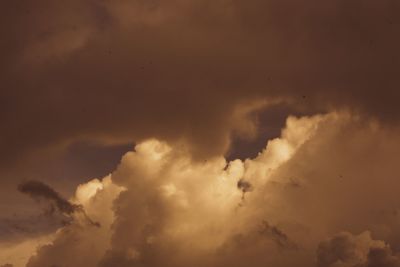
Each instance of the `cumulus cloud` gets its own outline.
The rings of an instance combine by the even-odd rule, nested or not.
[[[37,267],[56,265],[97,267],[120,266],[200,266],[219,267],[226,266],[241,267],[245,266],[308,267],[352,267],[399,266],[398,253],[400,249],[400,233],[398,229],[400,203],[397,196],[397,161],[400,145],[398,138],[399,129],[388,127],[376,120],[369,120],[347,113],[332,113],[307,117],[289,117],[279,138],[269,140],[265,149],[252,159],[227,161],[223,156],[211,157],[204,161],[193,160],[186,146],[174,146],[162,141],[151,139],[136,145],[135,150],[125,154],[115,172],[101,180],[95,179],[78,187],[75,196],[67,201],[72,205],[82,206],[90,218],[100,223],[102,227],[94,227],[78,219],[56,232],[48,244],[39,246],[36,255],[32,256],[26,266]],[[244,180],[251,186],[252,190],[242,186]],[[242,199],[245,188],[246,200]]]
[[[241,207],[237,204],[242,202],[242,190],[238,190],[238,181],[249,180],[257,167],[246,167],[252,160],[247,163],[237,160],[228,163],[223,157],[211,158],[204,162],[193,161],[186,147],[173,147],[157,140],[149,140],[136,146],[135,151],[127,153],[114,173],[101,181],[95,180],[79,186],[74,198],[68,201],[69,205],[82,206],[90,217],[101,223],[102,228],[94,228],[76,219],[55,234],[53,242],[38,249],[37,256],[32,257],[27,267],[59,265],[61,258],[65,266],[85,265],[90,266],[127,266],[164,264],[165,266],[200,265],[224,266],[230,255],[238,254],[237,259],[231,259],[241,264],[254,261],[258,264],[260,251],[264,250],[279,251],[283,253],[297,253],[295,242],[277,222],[271,223],[263,216],[255,215],[254,204],[245,203]],[[263,167],[276,168],[288,159],[314,131],[314,121],[319,121],[319,116],[311,119],[298,120],[290,119],[290,130],[283,134],[284,138],[271,141],[268,150],[270,160],[263,161]],[[257,186],[252,192],[247,186],[245,191],[249,194],[256,193]],[[58,194],[44,194],[51,195],[50,201],[57,199]],[[297,133],[287,133],[295,129],[302,129]],[[260,259],[266,263],[270,259]],[[258,158],[265,156],[263,151]],[[81,255],[90,255],[83,259]],[[265,182],[267,178],[259,177]]]
[[[34,266],[96,266],[105,251],[109,246],[112,231],[109,229],[114,220],[112,206],[112,202],[123,189],[113,184],[110,177],[105,177],[100,181],[96,179],[78,187],[76,194],[71,201],[83,206],[89,217],[95,221],[100,223],[102,227],[94,227],[83,220],[76,219],[69,225],[59,230],[53,238],[54,242],[40,246],[37,252],[37,255],[32,257],[26,265],[27,267]]]
[[[322,267],[393,267],[400,266],[400,259],[384,241],[378,240],[373,240],[371,237],[370,232],[364,232],[357,236],[347,232],[343,232],[320,244],[317,251],[318,259],[318,266]]]
[[[174,267],[185,266],[262,266],[269,265],[281,267],[302,266],[338,267],[397,266],[398,233],[396,223],[397,215],[387,211],[398,207],[395,172],[397,165],[394,159],[400,145],[396,137],[398,130],[385,128],[375,121],[367,122],[346,113],[333,113],[326,115],[299,118],[289,117],[281,137],[269,141],[266,148],[254,159],[227,161],[222,156],[211,158],[205,162],[193,161],[185,147],[174,147],[154,139],[139,144],[124,156],[116,171],[102,181],[96,180],[80,186],[73,201],[84,206],[90,216],[99,221],[105,227],[95,228],[77,222],[59,231],[52,243],[39,249],[37,255],[31,258],[27,266],[35,267],[59,264],[61,258],[65,266],[153,266],[161,265]],[[242,179],[252,184],[254,190],[246,192],[246,201],[242,203],[242,191],[238,189],[238,182]],[[394,160],[382,159],[381,155],[392,155]],[[375,214],[388,214],[379,218]],[[384,138],[387,142],[378,142]]]
[[[343,109],[378,118],[386,123],[398,123],[399,113],[397,100],[399,96],[397,72],[400,65],[398,53],[399,3],[395,0],[349,2],[345,0],[329,3],[313,0],[302,2],[269,0],[265,1],[209,0],[171,1],[167,4],[161,1],[108,1],[74,0],[61,4],[48,0],[2,1],[0,11],[1,56],[0,69],[0,117],[3,127],[1,140],[0,171],[4,193],[0,194],[1,202],[17,202],[10,189],[39,169],[45,169],[47,161],[64,152],[68,146],[77,142],[94,142],[102,145],[136,143],[153,138],[177,147],[181,145],[188,147],[190,156],[198,160],[226,155],[232,140],[240,138],[254,138],[262,126],[257,119],[262,112],[273,112],[274,105],[281,105],[296,114],[313,114]],[[61,179],[50,176],[45,180],[57,183]],[[8,206],[2,206],[0,211],[9,210]]]
[[[314,0],[301,1],[261,0],[238,1],[234,0],[112,1],[72,0],[61,4],[48,0],[3,1],[0,5],[0,55],[0,116],[2,127],[0,171],[3,191],[0,196],[7,204],[8,189],[23,179],[37,158],[44,162],[74,142],[88,140],[102,144],[137,143],[135,150],[126,154],[112,176],[80,185],[73,199],[65,199],[44,184],[31,182],[20,187],[23,191],[47,203],[48,213],[69,221],[51,237],[47,246],[30,234],[29,249],[11,248],[0,254],[17,267],[25,264],[11,262],[19,250],[30,256],[34,245],[41,247],[28,263],[28,267],[59,266],[210,266],[312,266],[318,263],[318,243],[343,231],[354,234],[368,231],[391,248],[372,248],[361,264],[396,265],[396,254],[400,249],[398,185],[399,131],[398,79],[400,38],[398,34],[400,3],[396,0],[337,1],[330,3]],[[280,137],[269,141],[267,147],[254,158],[227,162],[225,157],[233,138],[253,138],[258,132],[257,114],[280,104],[295,113],[326,114],[299,118],[289,117]],[[25,222],[35,218],[26,217],[0,222],[1,234],[5,228],[47,234],[38,227],[29,228]],[[97,221],[103,227],[90,227]],[[350,243],[358,243],[349,237]]]
[[[0,241],[0,264],[4,265],[9,264],[13,265],[13,267],[24,267],[31,257],[36,254],[37,248],[47,244],[51,244],[54,239],[54,233],[47,234],[40,233],[40,235],[32,236],[25,237],[24,239],[17,240],[17,242],[6,242]]]

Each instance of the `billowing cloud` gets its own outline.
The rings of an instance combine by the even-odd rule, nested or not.
[[[3,1],[0,5],[0,82],[0,119],[2,123],[0,167],[1,182],[0,207],[0,264],[12,264],[16,267],[71,266],[103,267],[112,266],[203,266],[270,266],[279,267],[351,264],[370,266],[396,266],[400,246],[398,185],[399,131],[399,100],[400,38],[400,2],[396,0],[337,1],[330,3],[317,0],[294,1],[282,0],[192,0],[155,1],[123,0],[110,1],[74,0],[62,3],[46,0],[30,1]],[[39,182],[23,183],[20,189],[45,203],[47,212],[38,216],[13,214],[15,209],[30,210],[29,206],[15,196],[14,187],[22,181],[39,177],[38,169],[56,167],[54,158],[76,142],[88,142],[101,145],[136,144],[135,150],[125,154],[116,170],[104,179],[82,183],[73,198],[67,200],[51,188]],[[280,137],[268,141],[267,147],[252,159],[226,160],[233,139],[252,139],[259,133],[261,112],[271,112],[279,105],[288,113],[308,115],[300,118],[289,117]],[[71,188],[73,182],[56,177],[43,179],[61,190],[63,182]],[[354,257],[364,240],[370,245],[361,258]],[[336,242],[344,254],[335,254]],[[57,219],[48,220],[48,214]]]
[[[122,189],[112,183],[110,177],[106,177],[101,181],[96,179],[78,187],[75,197],[71,201],[83,206],[89,217],[100,224],[102,227],[95,227],[91,224],[88,224],[86,218],[78,217],[69,225],[58,231],[55,235],[52,243],[40,246],[37,252],[37,256],[33,256],[29,261],[26,266],[72,266],[76,265],[89,266],[95,266],[104,253],[109,246],[110,238],[112,232],[110,228],[114,220],[112,208],[112,202]]]
[[[25,238],[21,240],[17,240],[17,242],[6,242],[0,241],[0,264],[5,265],[8,267],[7,264],[11,265],[14,267],[24,267],[31,257],[36,254],[37,249],[41,246],[51,244],[54,239],[54,233],[46,234],[40,233],[40,236],[36,235],[37,236]]]
[[[386,128],[375,121],[367,121],[344,113],[333,113],[328,115],[298,118],[290,117],[281,137],[268,142],[267,147],[254,159],[227,161],[222,156],[211,158],[204,162],[193,161],[185,147],[173,147],[157,140],[149,140],[137,145],[135,150],[126,154],[115,172],[101,182],[95,180],[79,188],[74,201],[82,203],[90,216],[106,226],[101,228],[89,227],[78,222],[66,227],[58,233],[53,243],[38,250],[38,254],[31,259],[27,266],[36,267],[62,263],[66,266],[84,265],[89,267],[128,266],[208,266],[212,267],[233,266],[274,266],[281,267],[302,266],[336,267],[398,266],[399,233],[397,227],[397,211],[400,205],[397,199],[396,157],[400,143],[396,137],[399,130]],[[237,183],[242,179],[252,184],[253,190],[247,192],[244,202]],[[381,155],[391,155],[392,160]]]
[[[266,1],[252,0],[244,2],[235,0],[174,0],[169,2],[128,0],[109,1],[73,0],[60,4],[49,0],[24,1],[3,1],[0,5],[0,56],[0,119],[2,123],[1,140],[0,173],[3,190],[0,203],[23,203],[13,192],[14,186],[26,179],[41,179],[70,193],[75,185],[86,181],[75,167],[70,170],[78,173],[73,183],[71,177],[63,178],[53,174],[42,175],[38,173],[52,168],[64,174],[57,166],[56,155],[63,155],[70,145],[79,142],[106,145],[141,143],[151,137],[175,147],[184,146],[188,148],[190,156],[197,160],[226,155],[232,140],[254,138],[264,126],[259,119],[266,112],[274,113],[275,106],[283,106],[287,114],[314,114],[342,110],[350,110],[355,113],[375,117],[384,123],[397,125],[399,116],[399,82],[397,71],[400,67],[399,54],[399,3],[395,0],[349,2],[345,0],[327,3],[316,0],[308,0],[300,2],[270,0]],[[12,208],[7,205],[0,206],[0,212],[10,214],[26,205],[17,204]],[[235,154],[243,158],[246,149],[237,149]],[[265,140],[254,145],[259,149]],[[98,173],[89,177],[100,177]]]
[[[394,254],[389,245],[382,241],[378,240],[373,240],[369,232],[364,232],[357,236],[355,236],[347,232],[343,232],[326,241],[322,242],[319,246],[317,251],[318,257],[318,266],[321,267],[387,267],[395,267],[400,266],[400,260],[399,255]]]

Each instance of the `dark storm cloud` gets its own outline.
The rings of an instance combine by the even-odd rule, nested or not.
[[[100,227],[100,224],[91,220],[87,215],[82,205],[74,204],[65,199],[57,192],[49,186],[39,181],[28,181],[23,183],[18,186],[18,190],[23,193],[28,195],[37,201],[43,201],[50,204],[48,210],[44,213],[51,217],[58,212],[62,215],[65,215],[65,219],[61,221],[62,225],[68,225],[75,219],[71,216],[74,214],[81,214],[86,222],[96,227]]]
[[[82,209],[82,207],[78,205],[70,203],[70,202],[63,198],[53,189],[49,186],[39,181],[28,181],[17,186],[19,191],[30,196],[34,199],[38,201],[44,200],[50,202],[52,207],[65,214],[70,215],[75,212]]]
[[[369,113],[382,119],[397,120],[400,113],[397,105],[399,80],[397,73],[400,66],[398,49],[400,42],[399,2],[394,0],[350,2],[343,0],[328,3],[315,0],[302,2],[269,0],[235,1],[151,1],[70,1],[60,4],[45,0],[32,1],[2,2],[1,44],[2,64],[1,117],[3,128],[1,145],[5,162],[14,162],[17,155],[26,155],[39,148],[63,144],[79,139],[96,139],[105,142],[123,142],[153,137],[173,141],[183,138],[197,155],[217,154],[227,149],[232,129],[240,127],[233,115],[238,105],[265,98],[285,99],[292,106],[313,111],[344,107]]]

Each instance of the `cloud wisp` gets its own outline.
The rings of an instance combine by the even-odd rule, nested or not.
[[[20,184],[17,189],[21,192],[28,195],[36,201],[40,202],[44,202],[48,204],[44,214],[51,217],[58,213],[65,216],[65,220],[62,221],[62,224],[66,225],[71,223],[77,215],[84,219],[88,223],[96,227],[100,227],[99,223],[92,220],[88,217],[82,205],[72,203],[64,198],[57,192],[49,186],[39,181],[30,180]]]

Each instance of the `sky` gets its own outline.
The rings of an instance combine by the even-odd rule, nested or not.
[[[220,267],[224,266],[241,267],[400,267],[400,201],[398,197],[400,145],[400,52],[400,3],[396,0],[339,0],[331,1],[309,0],[170,0],[73,0],[67,1],[22,0],[0,2],[0,267]]]

